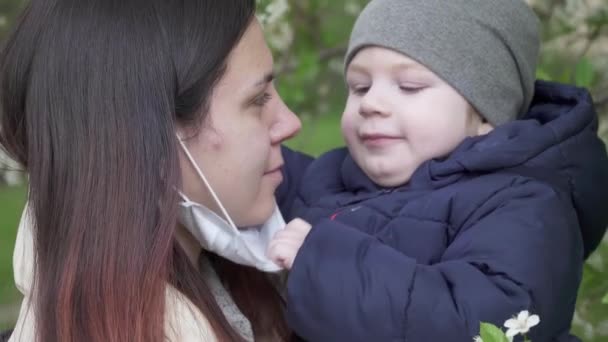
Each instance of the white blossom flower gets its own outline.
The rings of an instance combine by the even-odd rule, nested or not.
[[[18,171],[20,170],[18,163],[8,157],[0,147],[0,185],[5,184],[11,186],[20,185],[23,181],[22,172]]]
[[[259,22],[263,25],[267,22],[268,18],[268,14],[266,13],[256,13],[256,16]]]
[[[265,7],[263,11],[256,13],[257,18],[264,28],[266,39],[270,46],[275,50],[284,51],[290,47],[293,41],[294,31],[290,24],[286,19],[286,15],[290,8],[287,0],[274,0]]]
[[[339,75],[341,75],[343,73],[344,69],[344,64],[342,59],[340,58],[333,58],[329,61],[328,66],[328,68],[333,72]]]
[[[327,96],[330,92],[331,91],[331,87],[329,83],[324,83],[319,86],[318,91],[319,96],[323,97]]]
[[[265,31],[267,40],[270,46],[280,51],[284,51],[290,46],[293,41],[294,37],[294,33],[292,28],[288,22],[284,21],[283,22],[279,22],[267,27]]]
[[[506,333],[507,337],[511,337],[515,336],[519,334],[526,334],[533,327],[539,324],[540,320],[539,315],[530,315],[528,310],[522,311],[515,317],[504,322],[504,326],[508,329]]]
[[[289,5],[287,0],[275,0],[266,7],[266,11],[267,15],[266,21],[268,24],[272,24],[276,23],[286,14],[289,9]]]
[[[345,3],[344,10],[346,13],[352,16],[356,16],[357,15],[361,12],[361,8],[360,4],[354,1],[350,1],[350,2]]]

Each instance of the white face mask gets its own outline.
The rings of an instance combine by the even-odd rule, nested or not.
[[[205,249],[238,264],[254,267],[265,272],[277,272],[283,269],[266,257],[267,246],[276,232],[285,228],[285,222],[276,204],[272,215],[265,223],[259,226],[238,229],[188,150],[179,136],[177,138],[182,149],[199,176],[207,188],[226,219],[224,219],[203,205],[189,200],[184,194],[180,192],[183,202],[179,203],[180,210],[179,215],[180,221],[193,235]]]

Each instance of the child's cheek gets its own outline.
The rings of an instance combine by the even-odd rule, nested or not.
[[[347,142],[355,138],[357,129],[356,120],[356,112],[352,111],[352,109],[349,111],[350,108],[347,107],[345,112],[342,117],[341,122],[341,127],[342,133]]]

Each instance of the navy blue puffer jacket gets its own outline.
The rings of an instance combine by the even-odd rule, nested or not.
[[[608,224],[608,160],[604,144],[597,136],[597,119],[589,94],[583,89],[538,81],[534,103],[525,118],[499,127],[486,136],[466,139],[448,158],[429,161],[420,166],[407,184],[397,188],[380,188],[367,178],[345,149],[334,150],[314,161],[289,150],[283,151],[286,162],[285,181],[278,190],[277,197],[286,220],[299,216],[314,225],[298,254],[288,280],[288,322],[297,334],[310,341],[470,341],[478,334],[480,320],[500,325],[515,313],[527,309],[541,316],[541,324],[533,329],[530,337],[536,342],[575,340],[569,334],[584,258],[598,246]]]

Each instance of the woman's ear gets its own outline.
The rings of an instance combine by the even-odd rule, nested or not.
[[[188,129],[182,126],[183,125],[176,124],[175,129],[175,134],[176,138],[180,141],[186,141],[188,136]]]

